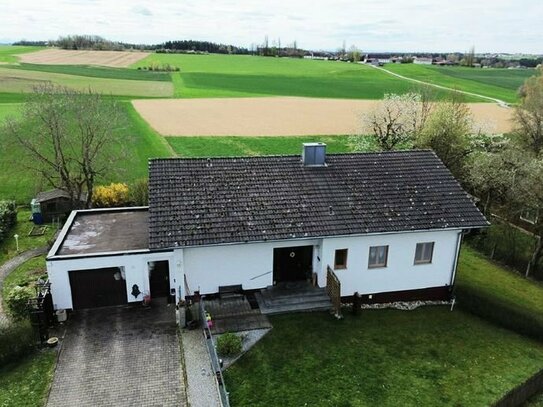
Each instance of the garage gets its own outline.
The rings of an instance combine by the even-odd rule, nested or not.
[[[127,303],[127,299],[126,282],[120,268],[116,267],[95,269],[69,271],[69,277],[72,295],[73,309],[77,310],[81,309],[120,305]]]

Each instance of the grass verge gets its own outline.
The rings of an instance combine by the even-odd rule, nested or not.
[[[543,364],[543,345],[458,310],[451,312],[448,307],[426,307],[410,312],[391,310],[365,311],[356,317],[347,313],[344,320],[336,321],[327,314],[318,313],[285,315],[272,318],[273,329],[268,335],[226,372],[227,387],[230,392],[233,406],[258,406],[277,405],[277,399],[284,405],[341,406],[412,406],[429,405],[452,406],[487,406],[540,369]]]

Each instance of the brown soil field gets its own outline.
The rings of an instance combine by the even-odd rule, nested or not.
[[[49,49],[18,55],[20,62],[38,64],[61,65],[95,65],[111,67],[126,67],[148,56],[148,52],[107,51],[71,50]]]
[[[222,136],[231,135],[254,136],[323,135],[335,135],[358,134],[362,129],[361,117],[363,113],[375,108],[380,101],[368,100],[327,99],[294,97],[264,97],[257,98],[172,99],[168,100],[134,100],[133,104],[137,110],[150,125],[162,135],[173,136],[190,136],[207,135]],[[510,131],[512,110],[489,103],[473,103],[469,105],[472,110],[475,122],[493,132],[498,133]]]

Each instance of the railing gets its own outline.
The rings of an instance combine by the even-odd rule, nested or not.
[[[492,406],[495,407],[513,407],[522,405],[529,399],[535,395],[543,391],[543,369],[542,369],[520,385],[511,390]]]
[[[221,368],[220,361],[215,348],[212,334],[207,322],[204,299],[201,297],[199,305],[200,318],[205,338],[206,344],[211,361],[213,371],[215,372],[215,376],[219,392],[221,403],[223,407],[230,407],[229,398]]]
[[[327,268],[326,291],[332,303],[335,314],[337,317],[341,316],[341,284],[338,278],[329,265]]]

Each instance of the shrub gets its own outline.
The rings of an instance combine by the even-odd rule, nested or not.
[[[217,338],[217,351],[219,355],[224,356],[232,356],[236,355],[240,353],[242,349],[242,343],[241,338],[233,333],[225,333]]]
[[[131,203],[137,206],[144,206],[148,205],[148,179],[141,179],[136,181],[131,185],[129,194]]]
[[[8,363],[17,361],[25,356],[35,348],[36,340],[32,327],[28,321],[19,321],[5,324],[0,324],[0,366],[3,366]]]
[[[456,294],[458,301],[458,306],[471,313],[496,324],[524,335],[530,336],[536,339],[543,340],[543,316],[538,316],[530,313],[526,310],[511,304],[504,303],[495,297],[486,294],[470,287],[458,285],[456,289]]]
[[[17,214],[16,205],[14,201],[0,201],[0,242],[2,242],[9,232],[15,225],[17,220]]]
[[[35,293],[33,289],[28,287],[15,286],[8,293],[5,299],[9,314],[17,321],[23,320],[28,318],[29,314],[28,313],[27,305],[29,300],[35,297]]]
[[[93,194],[93,205],[96,207],[117,207],[127,205],[129,200],[129,189],[127,185],[123,183],[113,183],[107,186],[99,186],[94,189]]]

